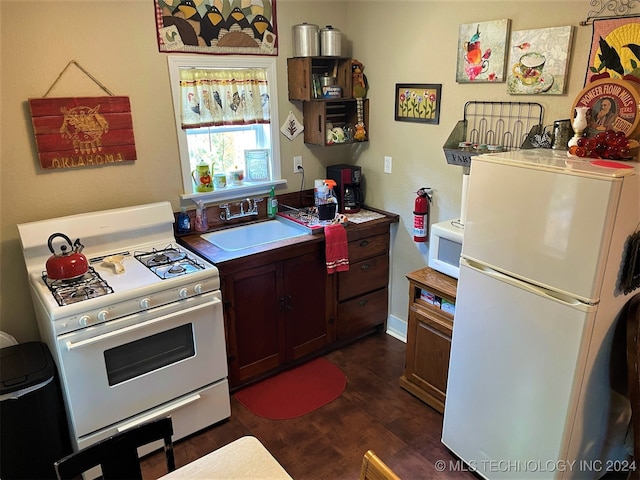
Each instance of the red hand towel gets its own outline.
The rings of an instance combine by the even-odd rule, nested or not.
[[[345,228],[342,224],[332,224],[324,227],[327,272],[331,274],[335,272],[345,271],[349,271],[348,249],[347,236]]]

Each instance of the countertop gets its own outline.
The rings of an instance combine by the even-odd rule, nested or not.
[[[276,250],[287,248],[287,255],[290,256],[290,249],[297,248],[303,249],[310,244],[324,242],[324,233],[316,233],[275,242],[231,252],[225,251],[201,238],[200,233],[182,236],[177,239],[180,244],[218,266],[222,266],[226,263],[236,263],[232,261],[262,254],[274,255]],[[399,215],[366,206],[364,209],[380,213],[385,217],[361,223],[348,223],[345,227],[347,234],[348,241],[353,241],[374,234],[383,233],[388,230],[390,224],[399,222]],[[242,224],[257,223],[255,222],[247,222]]]

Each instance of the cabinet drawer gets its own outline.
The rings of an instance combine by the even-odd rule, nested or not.
[[[388,289],[385,288],[378,291],[364,295],[338,305],[338,317],[337,334],[338,340],[341,340],[355,337],[359,334],[372,330],[375,326],[383,324],[386,321],[388,308]]]
[[[342,301],[359,295],[386,287],[389,281],[389,255],[381,255],[376,257],[370,258],[354,263],[350,263],[349,271],[338,273],[338,301]]]
[[[389,252],[389,234],[383,234],[362,239],[348,243],[348,250],[349,260],[352,264],[366,258],[386,254]]]

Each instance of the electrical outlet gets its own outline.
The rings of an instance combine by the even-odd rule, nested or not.
[[[294,156],[293,159],[294,173],[302,173],[302,156]]]
[[[391,174],[392,172],[392,157],[388,156],[385,156],[384,159],[384,173]]]

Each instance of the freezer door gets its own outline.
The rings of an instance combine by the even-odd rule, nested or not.
[[[451,450],[487,479],[554,478],[556,474],[537,469],[538,465],[558,466],[558,460],[565,459],[579,388],[583,378],[586,352],[582,346],[587,340],[595,314],[595,307],[552,295],[499,274],[472,268],[463,260],[461,266],[446,397],[442,441]]]
[[[462,256],[539,285],[565,293],[591,303],[598,301],[602,284],[602,278],[614,224],[623,178],[573,174],[569,171],[554,171],[538,167],[534,164],[520,165],[473,159],[470,178]]]

